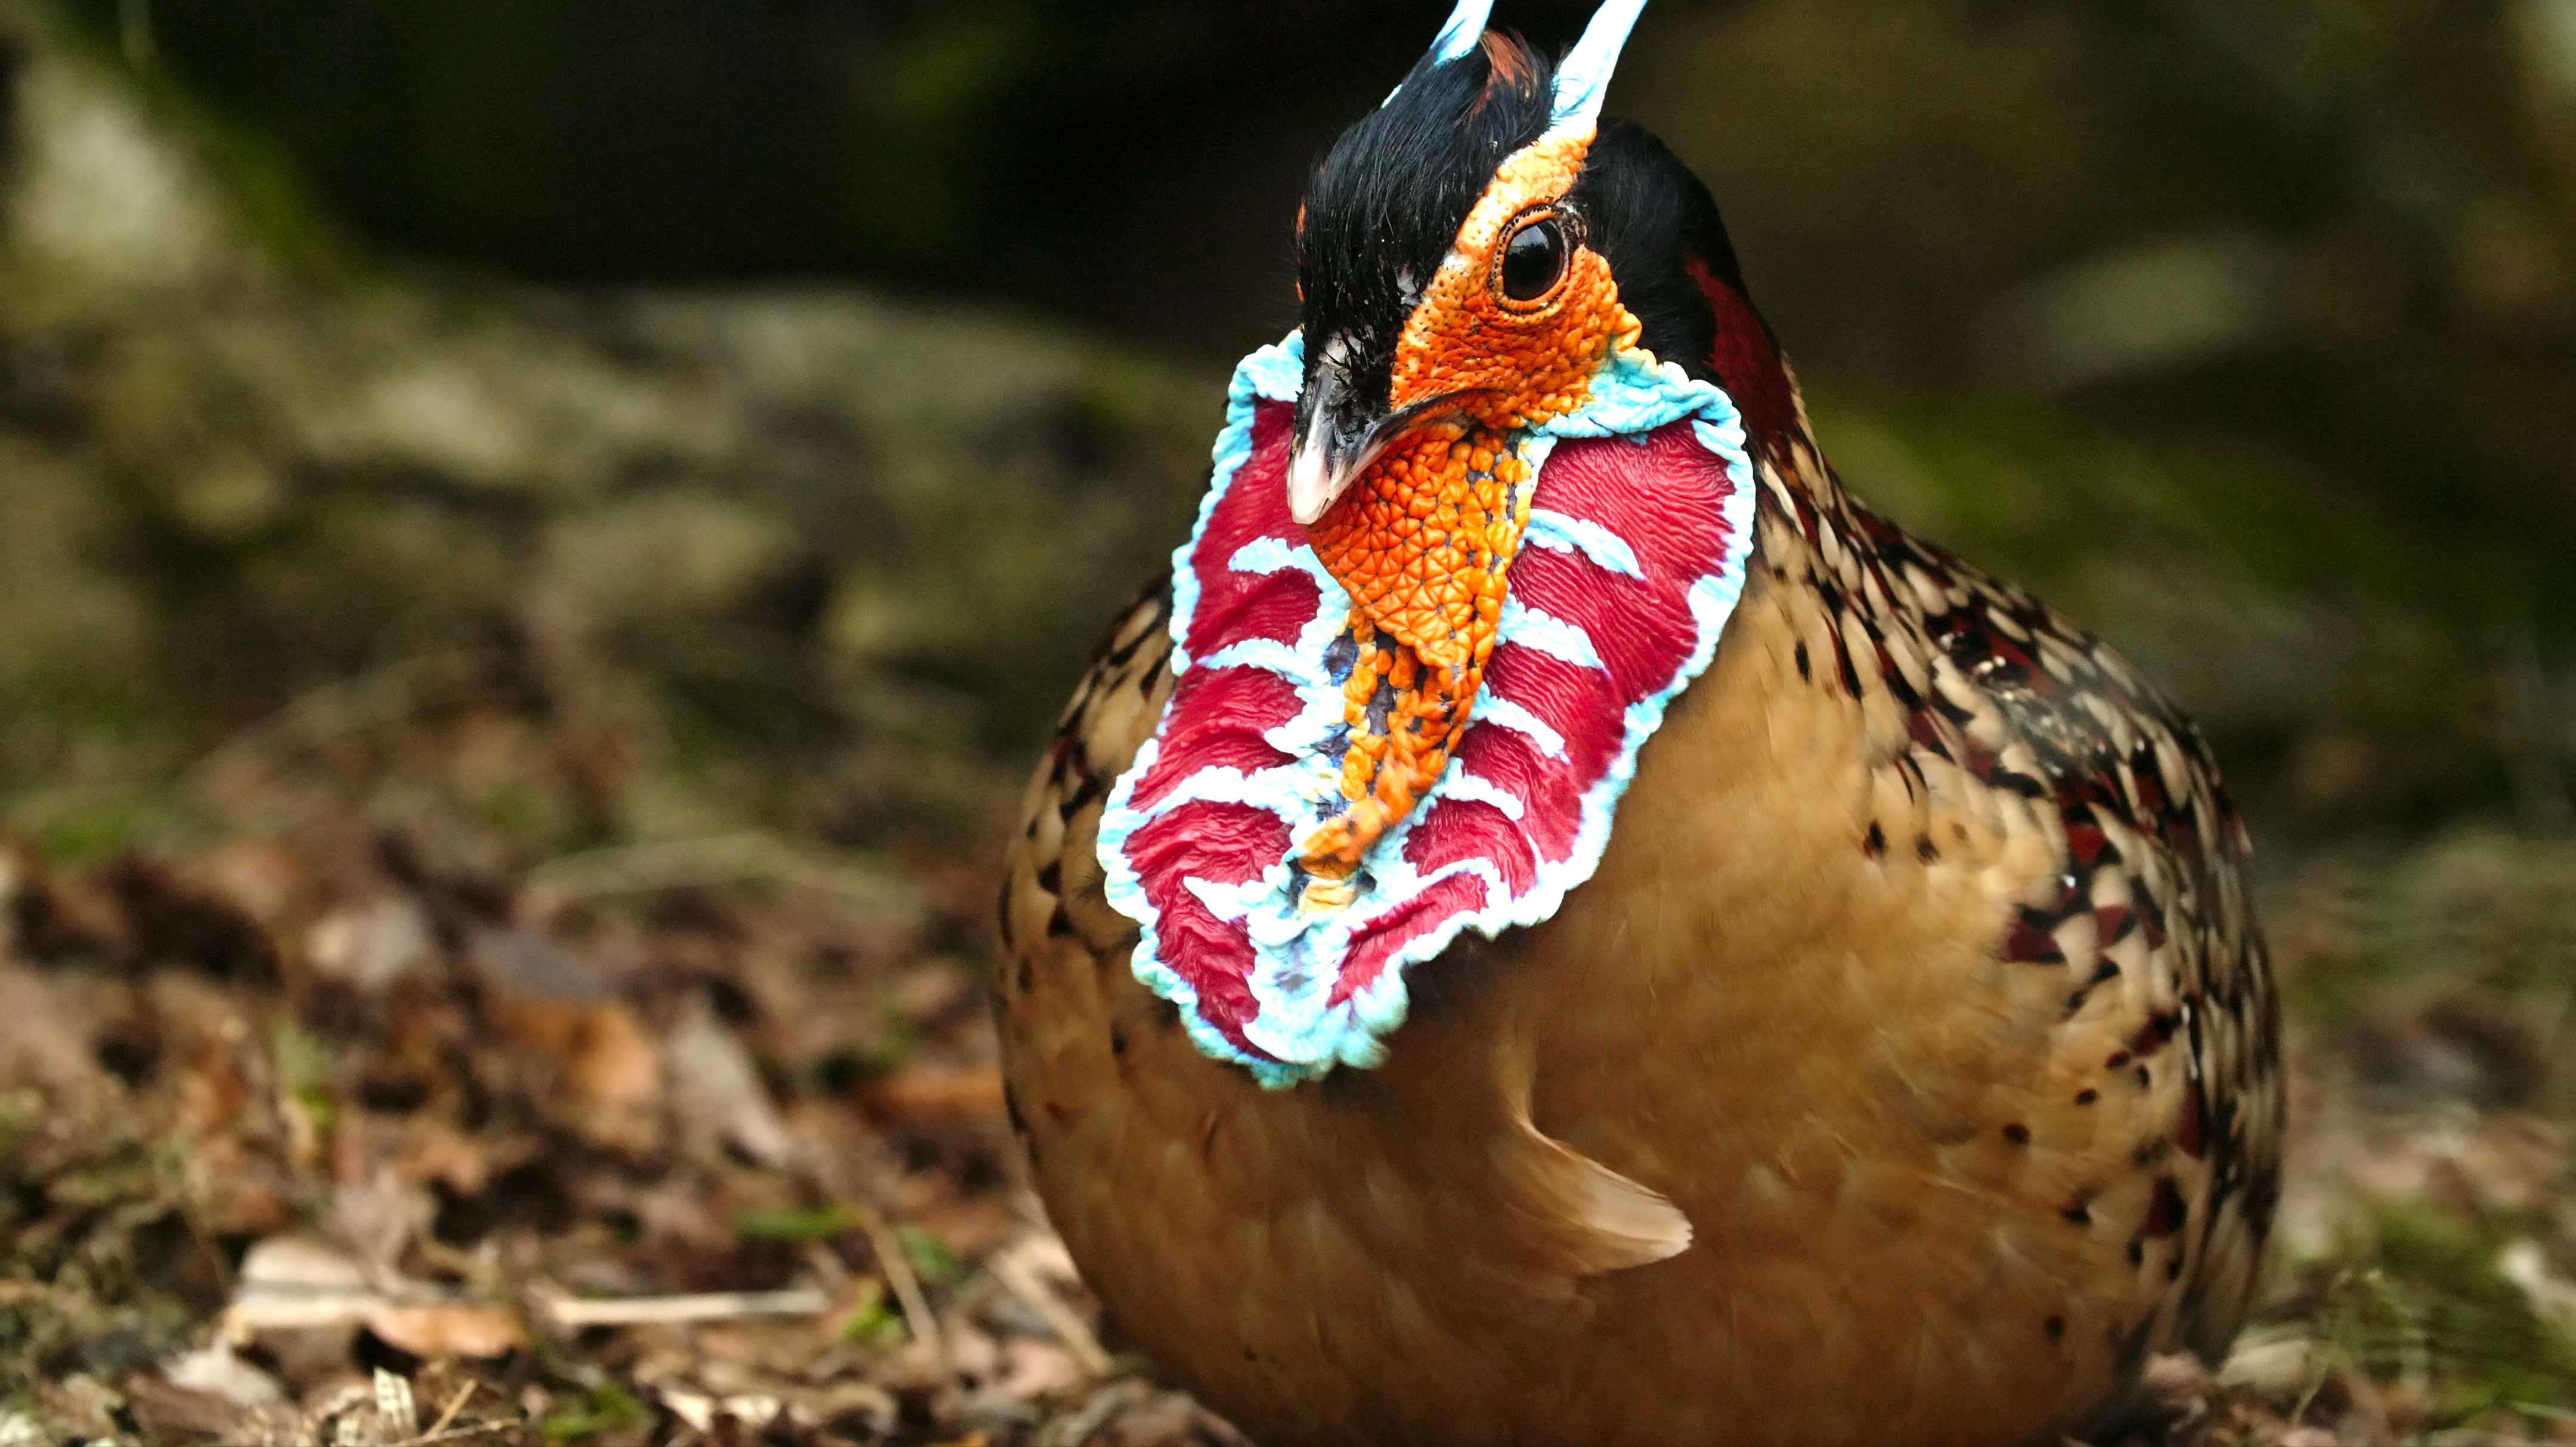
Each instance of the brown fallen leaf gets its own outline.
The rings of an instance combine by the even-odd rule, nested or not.
[[[898,1072],[869,1082],[860,1089],[861,1104],[873,1115],[917,1126],[948,1127],[999,1120],[1005,1117],[1002,1082],[998,1070],[991,1067],[964,1069],[925,1067]]]
[[[415,1357],[432,1360],[450,1358],[494,1359],[505,1356],[527,1345],[525,1326],[515,1312],[495,1306],[454,1303],[384,1303],[369,1308],[362,1317],[364,1327],[383,1342]]]
[[[329,1242],[302,1236],[284,1236],[258,1242],[245,1257],[234,1297],[223,1316],[224,1338],[233,1344],[257,1340],[275,1350],[282,1339],[293,1338],[301,1356],[315,1360],[345,1351],[347,1338],[362,1326],[388,1345],[422,1359],[503,1357],[527,1344],[525,1325],[514,1311],[490,1304],[430,1299],[435,1289],[417,1282],[378,1282],[354,1256]]]
[[[1017,1339],[1004,1344],[1001,1350],[1001,1368],[994,1384],[996,1390],[1013,1397],[1032,1398],[1047,1396],[1074,1386],[1094,1373],[1070,1351],[1054,1344],[1028,1339]]]
[[[258,840],[236,840],[219,845],[194,862],[192,872],[207,893],[229,904],[268,930],[277,929],[295,913],[313,889],[313,874],[304,858],[275,842]]]
[[[420,1185],[441,1184],[460,1197],[480,1196],[498,1172],[523,1162],[531,1152],[520,1142],[500,1142],[467,1134],[442,1122],[431,1120],[414,1123],[403,1136],[394,1156],[394,1168],[404,1180]]]
[[[30,856],[12,855],[10,907],[15,949],[34,959],[50,962],[79,958],[121,962],[132,959],[139,949],[136,928],[117,898],[84,876],[47,870]]]
[[[595,1146],[638,1156],[649,1154],[660,1142],[664,1075],[661,1050],[626,1003],[612,998],[569,1001],[522,995],[505,998],[498,1013],[516,1042],[552,1066],[562,1087],[560,1095],[548,1101],[568,1127]]]
[[[0,1081],[31,1083],[58,1097],[87,1099],[106,1093],[109,1079],[83,1043],[84,1033],[74,1026],[53,986],[43,977],[15,962],[0,961]]]

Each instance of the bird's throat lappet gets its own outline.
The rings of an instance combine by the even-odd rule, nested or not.
[[[1175,559],[1170,692],[1154,731],[1102,800],[1097,849],[1107,901],[1139,926],[1131,966],[1140,982],[1177,1006],[1194,1043],[1276,1088],[1380,1060],[1408,1008],[1407,974],[1467,932],[1489,937],[1547,919],[1598,864],[1639,749],[1679,690],[1707,664],[1745,573],[1754,497],[1739,418],[1722,390],[1631,347],[1614,348],[1581,383],[1425,419],[1312,524],[1293,517],[1285,487],[1304,361],[1294,336],[1239,367],[1201,520]]]
[[[1309,532],[1316,556],[1352,597],[1350,627],[1356,653],[1343,695],[1347,744],[1339,762],[1343,806],[1302,841],[1303,909],[1332,909],[1348,903],[1369,850],[1439,780],[1468,721],[1499,631],[1509,569],[1528,523],[1534,470],[1523,451],[1523,433],[1463,416],[1421,428],[1376,460]]]

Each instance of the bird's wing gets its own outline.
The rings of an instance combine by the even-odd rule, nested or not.
[[[1111,788],[1155,728],[1172,687],[1171,580],[1167,574],[1150,584],[1114,625],[1060,719],[1047,761],[1032,780],[1021,809],[1022,828],[1008,849],[998,922],[1004,990],[1028,990],[1033,972],[1078,966],[1087,974],[1108,960],[1123,962],[1138,936],[1137,925],[1110,906],[1093,846],[1100,810]]]
[[[2131,1266],[2164,1277],[2164,1310],[2141,1328],[2140,1346],[2183,1343],[2208,1356],[2223,1351],[2246,1307],[2278,1194],[2283,1084],[2278,1061],[2278,1009],[2263,941],[2247,898],[2249,841],[2202,738],[2188,719],[2111,648],[2027,593],[1855,508],[1892,589],[1914,611],[1933,658],[1908,726],[1914,748],[1942,751],[1989,787],[2024,796],[2043,820],[2054,814],[2055,876],[2008,906],[2002,959],[2065,969],[2068,989],[2052,1074],[2074,1092],[2051,1106],[2074,1117],[2088,1114],[2114,1086],[2153,1114],[2130,1159],[2136,1173],[2106,1208],[2123,1211]]]

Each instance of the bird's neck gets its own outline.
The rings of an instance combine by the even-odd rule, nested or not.
[[[1763,356],[1728,386],[1745,423],[1747,452],[1758,478],[1760,514],[1786,528],[1787,537],[1774,536],[1774,528],[1764,527],[1759,551],[1770,555],[1788,544],[1803,553],[1866,540],[1890,525],[1846,491],[1816,435],[1794,369],[1775,352],[1765,349]],[[1764,560],[1776,565],[1785,560],[1770,556]]]
[[[1890,525],[1846,494],[1815,435],[1795,372],[1779,349],[1767,324],[1745,298],[1697,255],[1685,261],[1685,270],[1706,303],[1713,338],[1706,363],[1734,403],[1745,427],[1747,448],[1761,487],[1760,512],[1781,526],[1764,526],[1758,546],[1763,562],[1775,568],[1787,567],[1786,552],[1839,552],[1848,542],[1863,541]]]
[[[1961,622],[1969,613],[2003,607],[2014,614],[1996,626],[2028,628],[2030,604],[2011,605],[1986,576],[1933,543],[1916,537],[1847,490],[1817,440],[1793,377],[1784,366],[1789,424],[1747,438],[1758,492],[1746,608],[1766,615],[1797,643],[1792,651],[1798,686],[1818,688],[1856,705],[1826,715],[1844,727],[1838,744],[1874,764],[1921,771],[1906,761],[1915,748],[1964,764],[1981,779],[1998,778],[1993,742],[1964,732],[1954,696],[1968,685],[1951,657],[1964,639],[1983,637],[1983,624]],[[2008,660],[2026,666],[2029,659],[2007,649]]]

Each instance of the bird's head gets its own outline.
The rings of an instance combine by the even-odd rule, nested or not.
[[[1483,30],[1491,3],[1464,0],[1428,52],[1382,106],[1347,130],[1314,174],[1296,226],[1304,369],[1285,481],[1289,511],[1358,606],[1377,677],[1402,679],[1390,691],[1393,723],[1373,733],[1362,716],[1344,779],[1351,807],[1307,852],[1320,900],[1331,901],[1371,844],[1408,811],[1448,764],[1496,636],[1533,481],[1527,445],[1537,429],[1584,411],[1596,376],[1626,353],[1677,364],[1688,375],[1717,378],[1719,332],[1733,332],[1752,372],[1781,376],[1714,204],[1692,173],[1641,127],[1599,119],[1611,71],[1645,0],[1608,0],[1563,62],[1552,63],[1511,36]],[[1783,390],[1754,375],[1744,391],[1768,401]]]
[[[1202,1046],[1281,1082],[1375,1059],[1406,1006],[1401,974],[1468,928],[1487,934],[1541,920],[1594,868],[1639,748],[1673,695],[1705,665],[1740,584],[1751,540],[1751,452],[1796,426],[1793,393],[1705,187],[1647,131],[1599,115],[1612,71],[1646,0],[1608,0],[1560,61],[1485,28],[1491,0],[1464,0],[1388,101],[1345,131],[1313,174],[1296,223],[1301,333],[1245,360],[1199,531],[1177,557],[1175,690],[1155,737],[1109,799],[1100,844],[1111,899],[1145,927],[1136,972],[1182,1008]]]
[[[1643,0],[1611,0],[1560,64],[1504,33],[1481,30],[1491,4],[1467,0],[1405,81],[1380,108],[1348,128],[1315,171],[1297,216],[1296,248],[1305,366],[1289,479],[1291,509],[1302,524],[1315,525],[1371,465],[1408,439],[1461,420],[1510,431],[1580,407],[1590,378],[1616,348],[1641,348],[1696,375],[1715,376],[1721,313],[1767,352],[1718,211],[1698,179],[1641,126],[1598,117],[1607,79]]]

